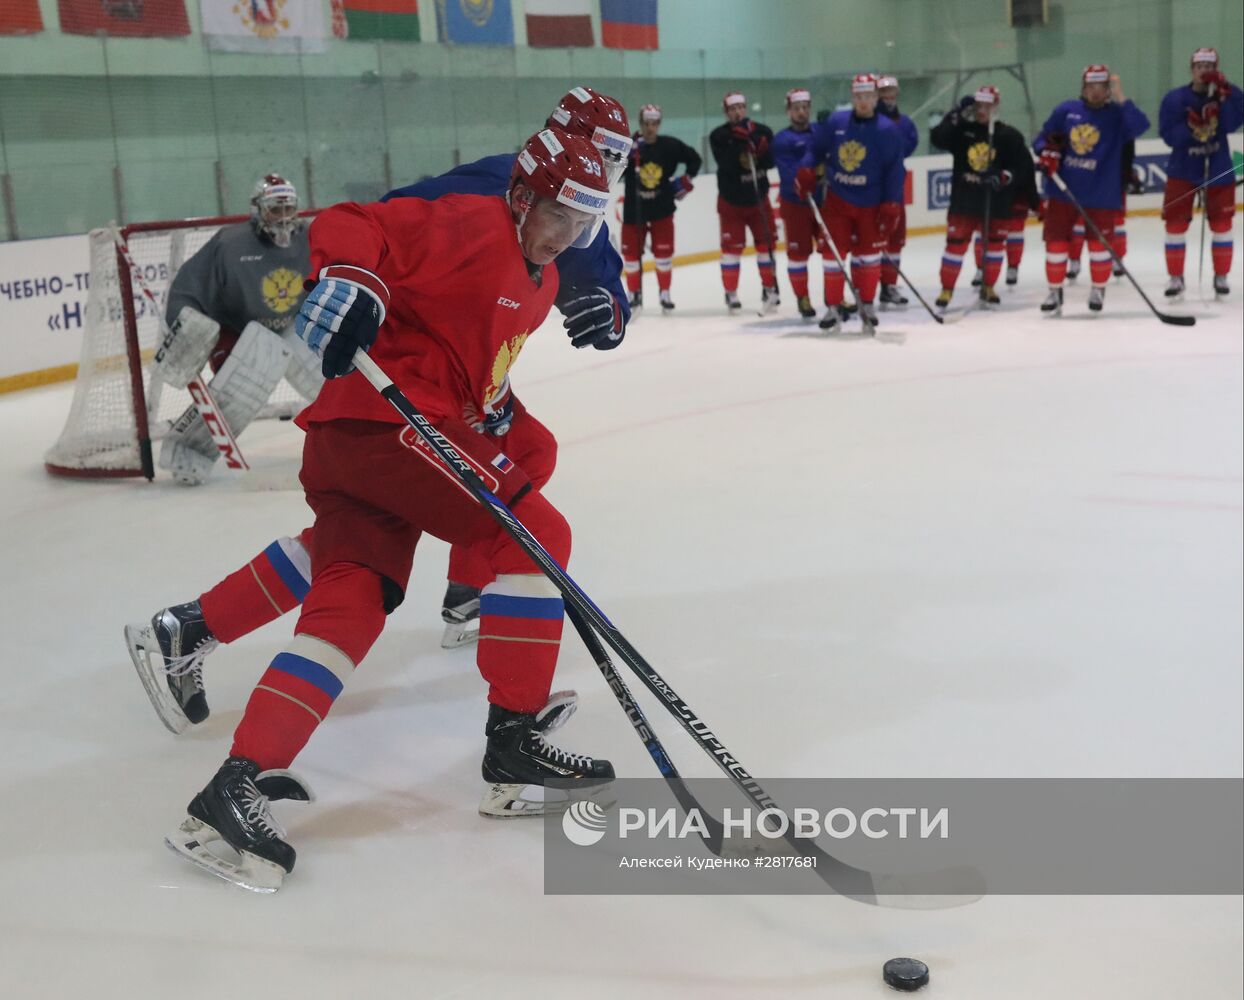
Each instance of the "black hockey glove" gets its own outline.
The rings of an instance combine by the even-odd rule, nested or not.
[[[975,104],[975,97],[972,95],[966,95],[961,98],[957,108],[959,118],[965,122],[972,123],[976,123]]]
[[[332,265],[322,269],[303,303],[295,320],[295,332],[322,360],[322,374],[329,379],[345,375],[353,370],[353,358],[356,350],[369,351],[384,320],[389,298],[388,289],[376,275],[362,268],[346,265]]]
[[[993,191],[997,192],[1006,187],[1010,186],[1013,180],[1012,173],[1008,170],[991,170],[986,173],[984,179],[985,184]]]
[[[604,350],[617,346],[625,332],[625,318],[615,297],[604,287],[587,289],[571,289],[567,297],[557,304],[565,317],[564,326],[574,347],[579,348],[590,346]]]

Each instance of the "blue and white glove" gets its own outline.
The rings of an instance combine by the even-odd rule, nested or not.
[[[348,265],[332,265],[322,269],[317,276],[318,280],[303,302],[295,321],[295,333],[321,358],[323,375],[329,379],[346,375],[354,369],[353,358],[356,350],[369,351],[385,318],[389,299],[388,289],[378,276],[362,268]]]
[[[604,350],[617,346],[625,333],[625,317],[615,297],[604,287],[586,289],[569,289],[566,297],[558,302],[558,307],[565,317],[564,324],[573,346],[580,349],[589,346]]]

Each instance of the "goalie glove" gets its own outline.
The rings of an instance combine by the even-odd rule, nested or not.
[[[197,379],[220,338],[221,325],[190,306],[184,306],[170,325],[155,358],[155,367],[161,381],[176,389],[185,389],[190,381]]]
[[[346,375],[354,369],[353,358],[356,350],[369,351],[385,318],[389,299],[388,287],[372,272],[350,265],[332,265],[322,269],[300,309],[295,321],[296,334],[322,359],[322,374],[329,379]]]

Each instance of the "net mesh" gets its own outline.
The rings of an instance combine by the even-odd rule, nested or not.
[[[90,279],[79,368],[71,407],[61,436],[45,456],[45,464],[51,472],[72,475],[120,476],[143,474],[136,406],[146,408],[150,439],[159,440],[191,402],[188,392],[167,386],[155,375],[151,362],[164,333],[163,316],[168,287],[182,264],[210,239],[221,226],[247,218],[242,216],[225,219],[173,221],[128,234],[126,241],[140,279],[122,283],[112,230],[101,229],[90,232]],[[282,379],[260,417],[289,417],[305,403],[289,383]],[[132,302],[143,397],[135,399],[133,367],[126,348],[126,295]],[[142,291],[144,283],[160,306],[154,306]]]

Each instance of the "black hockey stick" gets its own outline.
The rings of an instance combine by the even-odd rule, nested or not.
[[[767,193],[762,200],[758,179],[756,159],[749,143],[748,156],[751,175],[757,206],[768,247],[769,258],[773,273],[773,288],[780,293],[777,274],[775,233],[769,223],[769,214],[770,210]]]
[[[1161,312],[1155,306],[1115,251],[1110,242],[1106,240],[1098,226],[1095,224],[1074,194],[1065,183],[1057,171],[1048,175],[1059,189],[1072,203],[1084,221],[1086,226],[1109,253],[1116,269],[1121,270],[1131,283],[1149,308],[1163,323],[1180,326],[1193,326],[1196,322],[1195,316],[1175,315]]]
[[[896,271],[912,292],[920,303],[937,323],[942,324],[946,323],[944,317],[936,312],[927,302],[915,286],[901,269],[896,267]]]
[[[704,723],[648,663],[503,502],[487,488],[455,447],[412,403],[368,355],[358,351],[353,360],[358,369],[501,526],[563,595],[567,612],[608,680],[611,674],[620,681],[598,642],[589,641],[588,634],[595,630],[747,798],[764,809],[777,808],[771,797]],[[973,868],[955,868],[923,874],[899,875],[875,874],[850,866],[824,851],[812,840],[794,836],[793,824],[787,823],[783,837],[798,854],[816,859],[815,873],[836,892],[863,903],[914,908],[936,908],[959,905],[980,897],[984,891],[983,877]],[[627,714],[663,773],[671,772],[670,786],[686,809],[694,803],[645,719],[628,709]]]
[[[984,276],[989,266],[990,233],[992,209],[992,189],[985,179],[993,166],[994,154],[994,140],[995,124],[994,113],[991,109],[988,127],[988,137],[986,167],[985,174],[982,175],[985,188],[985,199],[983,225],[981,236],[982,244],[982,279],[979,292],[979,299],[982,304],[987,303],[988,299],[987,287]]]

